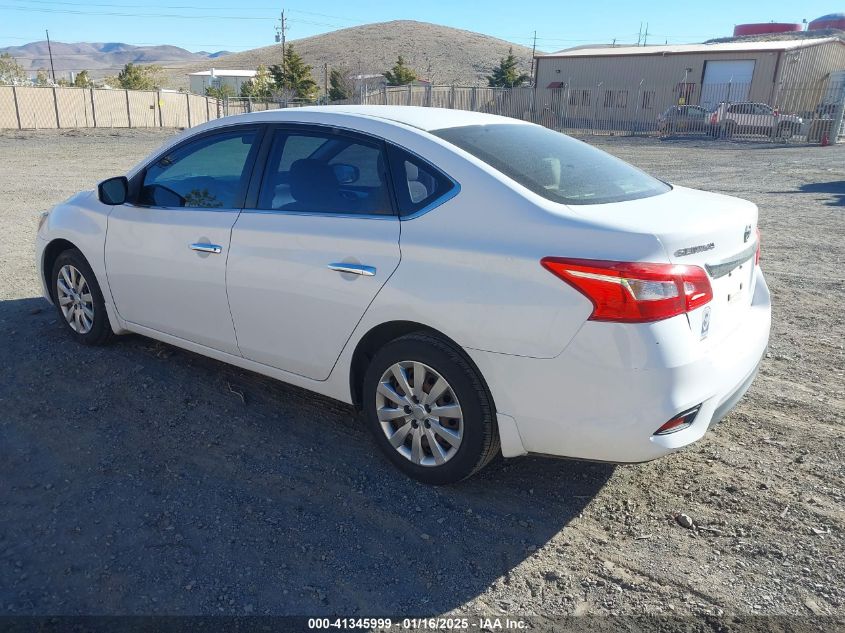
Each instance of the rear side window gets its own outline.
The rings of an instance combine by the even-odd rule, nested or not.
[[[280,129],[275,132],[266,164],[258,199],[258,209],[315,213],[326,213],[372,215],[393,215],[393,210],[388,183],[388,170],[383,148],[380,143],[357,137],[331,132]]]
[[[415,213],[442,199],[456,187],[455,183],[439,170],[427,162],[395,146],[389,146],[388,151],[400,215],[405,216]]]
[[[246,184],[246,169],[251,166],[257,130],[251,129],[209,135],[177,147],[147,167],[137,201],[140,206],[230,209],[239,207]]]
[[[540,126],[523,124],[495,124],[438,129],[432,133],[475,156],[508,177],[537,194],[554,202],[575,205],[610,203],[656,196],[669,191],[671,187],[625,162],[587,144]]]

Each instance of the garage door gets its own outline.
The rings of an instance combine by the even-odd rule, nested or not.
[[[755,64],[755,60],[705,61],[704,77],[702,82],[701,105],[709,109],[713,108],[721,102],[725,101],[738,102],[747,100],[749,93]]]

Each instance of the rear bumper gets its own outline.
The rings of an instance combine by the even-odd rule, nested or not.
[[[715,344],[704,344],[692,333],[686,315],[650,324],[614,324],[586,322],[569,346],[555,359],[536,359],[468,350],[487,380],[499,412],[513,418],[524,452],[615,462],[640,462],[658,458],[698,440],[736,405],[752,383],[768,343],[771,320],[770,294],[760,269],[756,267],[753,300],[741,325]],[[654,431],[677,414],[700,405],[699,412],[691,426],[670,435],[654,436]],[[511,456],[523,452],[510,448]]]

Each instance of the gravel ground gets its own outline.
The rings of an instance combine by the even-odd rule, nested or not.
[[[592,141],[670,182],[751,198],[761,209],[764,268],[774,295],[774,324],[770,351],[748,396],[724,422],[689,450],[645,465],[617,466],[538,458],[497,462],[469,482],[446,488],[427,488],[401,477],[384,461],[348,407],[139,336],[123,337],[107,348],[89,349],[71,343],[40,293],[32,258],[37,212],[132,165],[168,137],[169,131],[0,132],[0,265],[0,604],[0,614],[529,614],[822,615],[845,616],[844,504],[845,322],[842,307],[845,236],[845,145],[830,148],[608,138]]]

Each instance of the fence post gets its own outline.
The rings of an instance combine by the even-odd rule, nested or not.
[[[455,88],[454,83],[450,88],[449,103],[449,108],[454,110],[455,106]]]
[[[248,112],[251,113],[253,112],[252,98],[250,95],[248,98]]]
[[[206,122],[207,122],[211,120],[210,115],[210,108],[209,97],[205,95],[206,107]]]
[[[187,127],[190,128],[192,127],[191,106],[190,94],[186,93],[187,116]]]
[[[160,89],[156,95],[156,100],[157,98],[156,104],[158,108],[159,120],[159,127],[163,127],[162,99],[162,94]]]
[[[470,110],[474,112],[477,110],[477,87],[473,86],[471,90],[471,99]]]
[[[94,89],[91,87],[90,92],[93,124],[94,128],[98,127],[96,112],[94,93]]]
[[[15,110],[18,127],[20,131],[22,128],[20,112],[17,91],[15,84],[12,87]]]
[[[832,121],[829,141],[834,144],[839,142],[840,135],[843,131],[843,119],[845,119],[845,83],[844,81],[840,89],[840,93],[838,103],[833,116]]]
[[[387,105],[387,90],[386,86],[382,86],[382,105]]]
[[[427,107],[431,107],[432,101],[432,84],[431,86],[430,84],[426,86],[426,100],[425,104]]]
[[[126,106],[128,126],[130,128],[132,128],[132,124],[131,113],[130,102],[129,91],[128,89],[124,91],[125,93]]]
[[[52,87],[53,94],[54,106],[56,119],[57,129],[61,129],[59,110],[57,96],[57,87]]]
[[[412,105],[412,85],[408,83],[407,90],[407,104],[408,106]]]

